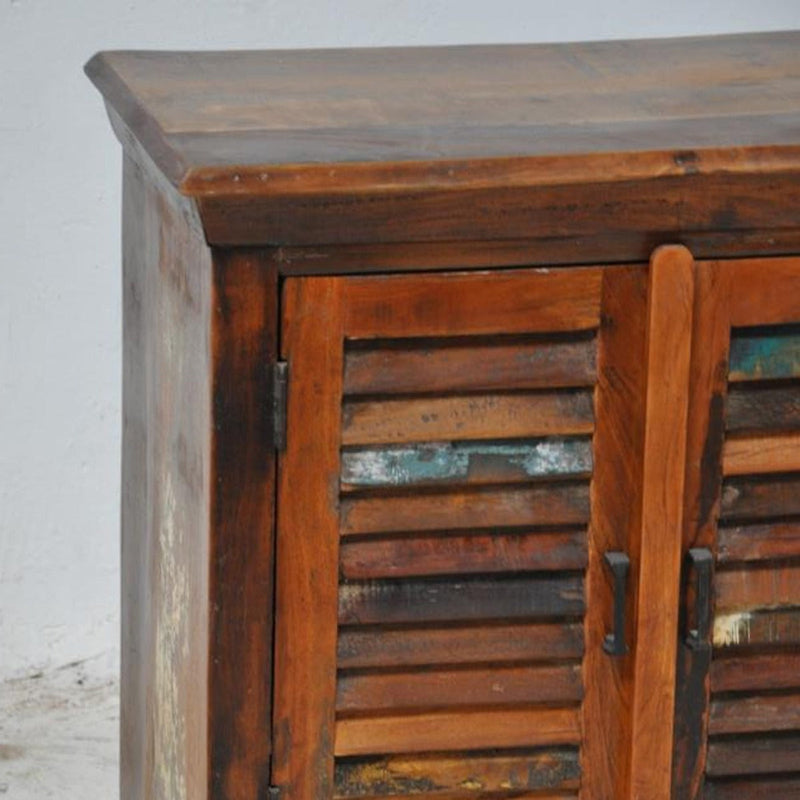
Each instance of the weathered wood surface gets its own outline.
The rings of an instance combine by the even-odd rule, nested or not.
[[[583,626],[579,623],[566,623],[560,621],[553,623],[528,623],[457,627],[387,630],[361,630],[357,628],[340,628],[338,644],[338,663],[340,668],[396,667],[434,665],[545,661],[581,658],[584,652]]]
[[[710,673],[711,692],[721,692],[764,691],[796,688],[800,688],[800,652],[789,651],[730,658],[717,658],[712,661]]]
[[[503,337],[488,340],[475,337],[457,340],[455,345],[451,339],[412,341],[401,341],[376,349],[352,349],[347,352],[345,362],[344,390],[346,394],[364,395],[472,391],[512,390],[592,386],[596,375],[596,344],[594,339],[583,336],[579,338],[522,339],[516,341]]]
[[[477,487],[468,491],[419,493],[381,497],[345,498],[341,501],[341,534],[345,536],[369,533],[515,527],[543,527],[557,525],[584,525],[589,520],[589,486],[581,482],[536,485],[516,488]]]
[[[727,739],[720,739],[711,743],[709,747],[707,770],[709,775],[713,777],[796,772],[800,763],[800,735],[782,736],[767,736],[759,735],[745,738]],[[778,789],[784,788],[777,782],[773,788]],[[772,795],[783,799],[783,794]],[[800,784],[800,776],[794,779]],[[765,797],[771,795],[759,795]]]
[[[731,521],[762,518],[774,518],[800,515],[800,476],[795,475],[768,477],[755,476],[742,478],[732,478],[726,481],[722,492],[721,515],[722,521]]]
[[[357,339],[393,338],[401,333],[405,337],[440,337],[458,335],[495,335],[575,332],[594,329],[599,323],[600,288],[602,268],[587,267],[566,271],[532,270],[495,272],[488,281],[488,273],[427,273],[422,280],[410,280],[405,276],[367,276],[349,278],[346,285],[348,316],[346,322],[347,337]]]
[[[571,391],[528,394],[499,394],[374,401],[348,401],[343,408],[342,443],[348,445],[445,441],[456,439],[488,439],[588,434],[592,432],[594,421],[591,391]]]
[[[370,759],[339,759],[336,768],[336,798],[423,795],[433,796],[450,793],[470,796],[491,792],[502,796],[513,791],[516,797],[521,790],[538,790],[579,787],[580,768],[577,750],[565,748],[540,751],[530,754],[466,756],[456,758],[400,756],[378,760]]]
[[[530,576],[499,578],[478,578],[356,582],[342,584],[339,593],[339,621],[340,625],[417,623],[426,622],[500,620],[526,618],[578,616],[584,612],[583,578],[579,576],[538,573]]]
[[[783,800],[800,800],[800,776],[738,780],[732,781],[711,781],[707,782],[704,795],[705,800],[761,800],[766,797],[779,798]],[[796,762],[791,764],[796,767]],[[798,757],[793,753],[794,758]]]
[[[292,358],[292,385],[288,406],[288,425],[293,440],[279,466],[277,545],[274,743],[271,781],[297,800],[314,800],[332,795],[333,787],[337,633],[339,520],[335,494],[329,487],[338,486],[341,379],[343,371],[340,283],[335,279],[292,281],[285,285],[282,346],[284,355]]]
[[[583,570],[587,564],[587,536],[585,530],[581,531],[483,534],[420,536],[362,541],[344,541],[341,548],[341,570],[343,578],[352,579],[459,574],[483,574],[551,570]]]
[[[533,479],[558,476],[589,477],[593,466],[591,441],[583,438],[551,437],[532,441],[492,442],[452,442],[344,450],[342,454],[341,477],[343,491],[368,488],[416,485],[436,485],[452,483],[479,484],[527,482]]]
[[[340,673],[337,685],[337,714],[389,711],[394,712],[431,710],[439,708],[482,707],[552,703],[566,704],[579,702],[583,695],[580,663],[559,665],[502,667],[494,666],[482,669],[442,669],[372,674]]]
[[[641,530],[636,580],[639,586],[635,618],[634,682],[632,714],[632,762],[630,799],[669,800],[671,794],[670,775],[673,756],[672,741],[675,711],[676,671],[684,510],[684,478],[691,367],[692,326],[694,303],[694,263],[691,254],[684,247],[666,247],[656,250],[651,261],[648,300],[647,366]]]
[[[800,522],[774,522],[758,524],[720,527],[718,533],[718,563],[723,564],[738,562],[767,561],[800,557]]]
[[[717,572],[715,582],[716,609],[718,613],[736,610],[746,610],[762,608],[773,608],[781,606],[800,606],[800,565],[783,565],[779,564],[728,570]]]
[[[731,432],[743,432],[756,431],[764,433],[771,432],[795,432],[800,429],[800,384],[753,386],[746,384],[732,388],[728,395],[726,407],[726,429]]]
[[[633,697],[633,656],[610,658],[603,650],[603,641],[611,625],[613,596],[602,554],[608,551],[626,551],[636,563],[640,530],[641,498],[646,386],[647,270],[644,266],[609,270],[603,275],[602,312],[604,323],[599,331],[596,403],[597,427],[594,438],[595,468],[592,484],[592,519],[589,532],[589,565],[587,575],[587,610],[585,618],[586,654],[584,661],[586,696],[581,708],[584,737],[582,744],[582,791],[589,797],[625,797],[630,782],[631,730],[630,709]],[[632,642],[632,610],[637,599],[636,579],[629,581],[626,639]]]
[[[780,473],[785,472],[800,472],[800,433],[792,433],[767,436],[761,434],[744,438],[726,438],[723,450],[723,472],[726,476],[735,475]],[[800,397],[800,385],[796,391]]]
[[[337,756],[345,756],[404,753],[452,752],[456,751],[495,748],[517,748],[577,744],[581,737],[579,713],[575,708],[523,708],[497,710],[453,711],[395,716],[343,719],[336,723],[335,751]]]
[[[779,645],[800,646],[800,606],[781,609],[773,609],[746,611],[735,610],[728,613],[720,611],[716,613],[714,621],[713,643],[716,648],[761,647],[769,647]]]
[[[709,735],[764,732],[790,730],[800,730],[800,693],[783,693],[740,697],[712,699],[709,726]]]
[[[794,378],[800,378],[800,330],[796,326],[788,329],[773,329],[765,331],[748,329],[735,333],[731,342],[729,376],[731,382],[771,380]]]

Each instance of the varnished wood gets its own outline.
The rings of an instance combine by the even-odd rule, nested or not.
[[[770,436],[751,436],[740,438],[727,438],[723,450],[723,474],[729,475],[764,474],[800,471],[800,432]],[[791,424],[791,418],[787,420],[781,419],[777,424],[782,427]],[[800,386],[795,392],[800,398]]]
[[[580,740],[579,714],[576,708],[538,708],[534,707],[479,711],[460,711],[398,716],[343,719],[337,722],[335,752],[340,756],[402,753],[407,752],[444,752],[473,749],[534,747],[538,745],[575,744]]]
[[[335,493],[330,490],[338,485],[339,465],[338,437],[343,366],[341,285],[335,278],[318,281],[296,281],[286,286],[283,332],[283,354],[293,358],[292,391],[289,398],[288,419],[294,442],[279,466],[275,655],[275,686],[273,782],[287,791],[294,800],[315,800],[332,795],[338,586],[338,518]],[[314,353],[314,360],[301,357],[309,351]]]
[[[691,254],[682,247],[658,249],[651,260],[648,304],[647,359],[648,366],[643,475],[642,518],[639,573],[639,599],[636,617],[633,716],[633,748],[630,799],[669,800],[671,792],[669,777],[672,758],[671,736],[673,731],[682,532],[687,421],[689,397],[691,343],[694,301],[694,264]]]

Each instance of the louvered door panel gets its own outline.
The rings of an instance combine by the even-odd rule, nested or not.
[[[701,265],[700,278],[706,288],[698,312],[700,335],[694,360],[706,359],[717,370],[709,372],[695,403],[708,403],[701,419],[706,430],[701,473],[695,483],[695,514],[687,529],[694,546],[708,547],[715,556],[712,590],[713,612],[708,653],[702,647],[683,650],[685,689],[676,714],[693,720],[696,751],[678,751],[675,798],[800,797],[800,323],[800,260],[786,260]],[[677,744],[686,749],[687,738]]]
[[[589,781],[613,783],[613,753],[599,764],[600,739],[584,748],[584,717],[589,707],[612,732],[628,686],[617,663],[599,647],[611,621],[611,590],[600,557],[608,549],[627,549],[639,519],[608,500],[593,517],[593,480],[620,476],[619,487],[636,510],[641,454],[647,269],[636,267],[413,276],[290,279],[285,289],[284,352],[290,363],[289,444],[280,464],[274,781],[294,800],[333,797],[573,797]],[[597,404],[630,423],[623,443],[611,429],[596,430]],[[621,385],[616,371],[628,359],[632,369]],[[609,507],[621,518],[609,521]]]

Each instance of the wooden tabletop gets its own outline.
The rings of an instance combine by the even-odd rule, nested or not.
[[[654,153],[667,153],[661,169],[685,169],[675,152],[734,148],[708,161],[715,167],[747,169],[753,160],[761,170],[765,160],[782,168],[800,163],[800,31],[716,37],[549,45],[515,45],[343,50],[196,52],[104,52],[93,57],[85,70],[165,175],[186,194],[305,192],[314,187],[335,188],[339,181],[378,185],[389,182],[451,185],[460,181],[459,162],[472,161],[469,180],[476,181],[475,160],[486,160],[481,179],[491,183],[493,161],[515,159],[524,170],[542,158],[535,171],[569,177],[587,170],[585,155],[615,154],[605,167],[620,170],[652,169]],[[636,158],[620,155],[651,153],[643,167]]]

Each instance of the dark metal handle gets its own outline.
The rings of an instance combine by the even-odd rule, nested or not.
[[[688,553],[689,565],[695,582],[693,611],[687,613],[687,634],[685,640],[686,645],[693,649],[700,649],[708,644],[711,619],[711,591],[713,556],[708,548],[691,548]]]
[[[610,655],[625,655],[628,651],[625,641],[625,607],[627,578],[630,566],[630,560],[624,552],[611,551],[604,554],[604,560],[612,575],[614,586],[614,607],[613,628],[612,632],[606,635],[603,644],[603,650]]]

